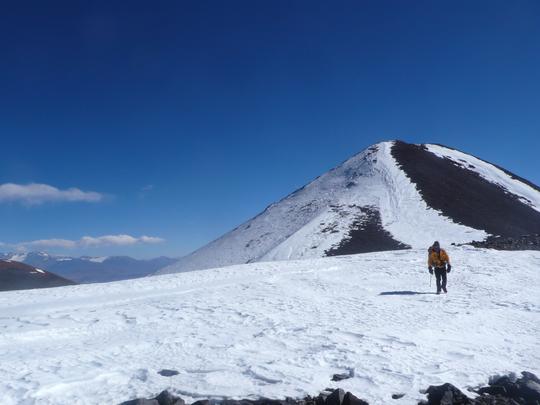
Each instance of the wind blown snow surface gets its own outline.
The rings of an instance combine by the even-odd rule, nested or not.
[[[486,383],[492,374],[523,371],[540,372],[540,299],[538,295],[540,252],[502,252],[461,247],[449,251],[455,269],[449,274],[449,294],[436,296],[427,271],[425,250],[409,250],[286,262],[259,263],[96,285],[85,285],[0,294],[0,396],[3,404],[112,404],[136,397],[148,397],[169,388],[189,400],[197,398],[296,397],[317,393],[327,387],[342,387],[375,404],[388,404],[392,393],[405,393],[399,404],[414,404],[424,396],[418,391],[432,384],[451,382],[461,389]],[[330,382],[333,373],[352,372],[353,378],[339,382]],[[164,368],[177,370],[180,374],[167,378],[156,372]]]

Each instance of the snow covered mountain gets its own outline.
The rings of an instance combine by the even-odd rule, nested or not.
[[[107,282],[142,277],[146,276],[153,273],[162,268],[174,263],[177,259],[165,257],[161,257],[145,260],[140,260],[125,256],[116,256],[94,257],[86,256],[80,257],[58,256],[49,254],[45,252],[28,252],[26,253],[10,253],[0,254],[0,259],[16,261],[22,262],[54,273],[79,283]]]
[[[40,288],[45,288],[72,285],[75,283],[67,279],[35,267],[19,262],[8,260],[0,260],[0,291],[22,290]]]
[[[398,140],[373,145],[280,201],[267,207],[262,213],[223,236],[158,272],[162,274],[262,261],[300,259],[378,251],[412,248],[424,248],[436,239],[444,245],[482,240],[491,235],[511,236],[540,233],[540,188],[533,184],[495,165],[451,148],[432,144],[422,145],[408,144]]]

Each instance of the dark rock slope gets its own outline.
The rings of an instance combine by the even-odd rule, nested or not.
[[[410,249],[410,246],[395,240],[390,233],[383,228],[380,214],[376,207],[365,206],[360,208],[362,215],[355,220],[346,238],[344,238],[338,246],[325,252],[325,256],[334,256],[363,253],[391,250],[395,250]]]
[[[451,218],[456,222],[477,229],[482,229],[493,235],[513,237],[528,234],[540,233],[540,213],[524,203],[515,195],[509,193],[501,187],[482,178],[479,174],[456,163],[449,159],[439,157],[428,151],[425,146],[405,143],[397,140],[392,149],[392,154],[397,163],[416,186],[423,198],[429,206],[440,211],[446,216]],[[511,173],[507,172],[512,177],[527,184],[532,184]]]
[[[77,284],[74,282],[51,273],[20,262],[8,261],[0,260],[0,291],[20,290],[64,286]]]

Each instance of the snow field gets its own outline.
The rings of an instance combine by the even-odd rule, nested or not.
[[[154,395],[164,389],[172,389],[187,399],[303,396],[317,394],[326,387],[341,387],[374,404],[387,404],[392,393],[405,392],[400,404],[415,404],[424,396],[418,392],[429,385],[451,382],[461,389],[485,383],[492,374],[527,370],[540,373],[540,299],[538,295],[540,252],[503,252],[447,247],[454,267],[449,276],[448,295],[434,296],[434,277],[430,289],[425,249],[368,254],[299,261],[259,263],[104,284],[81,285],[51,289],[0,293],[0,396],[3,404],[114,404],[131,398]],[[336,383],[330,381],[332,374],[353,371],[353,378]],[[175,377],[162,377],[156,373],[164,368],[180,371]]]

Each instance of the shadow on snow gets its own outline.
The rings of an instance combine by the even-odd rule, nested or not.
[[[383,296],[390,295],[424,295],[429,294],[429,295],[433,294],[436,295],[436,293],[434,292],[427,292],[407,291],[385,291],[387,292],[382,292],[378,295],[385,295]]]

